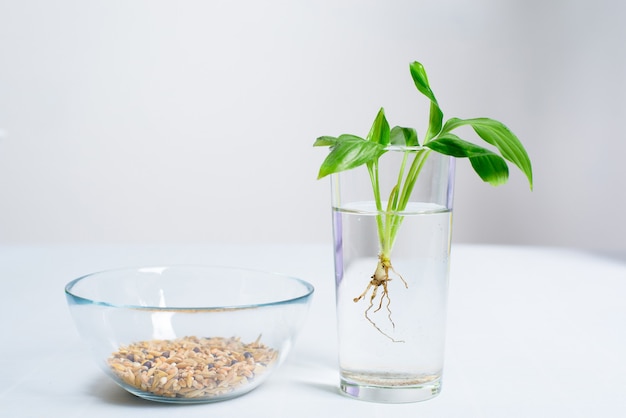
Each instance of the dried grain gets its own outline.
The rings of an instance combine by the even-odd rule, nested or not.
[[[142,341],[122,346],[108,358],[108,363],[112,372],[125,384],[142,391],[168,398],[211,398],[232,392],[250,383],[278,359],[278,352],[257,341],[246,344],[241,342],[239,338],[224,338],[220,337],[202,338],[190,336],[172,340],[154,340]]]

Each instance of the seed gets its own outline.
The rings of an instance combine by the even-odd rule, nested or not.
[[[122,364],[121,363],[109,362],[114,371],[119,372],[124,372],[126,369],[126,367]]]
[[[111,355],[108,361],[113,373],[126,384],[155,395],[170,398],[209,398],[229,393],[246,384],[265,371],[278,357],[278,352],[257,341],[249,344],[242,343],[239,338],[229,338],[215,337],[199,338],[191,336],[173,340],[154,340],[142,341],[121,347]]]

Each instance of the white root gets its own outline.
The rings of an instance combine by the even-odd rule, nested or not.
[[[371,279],[363,293],[353,299],[355,303],[366,297],[371,288],[372,289],[368,307],[364,313],[365,318],[382,334],[394,342],[405,342],[400,340],[395,339],[383,331],[369,316],[369,312],[374,306],[375,301],[378,294],[378,290],[381,286],[383,290],[378,303],[378,305],[374,312],[378,312],[383,306],[384,300],[387,299],[386,308],[388,313],[387,317],[395,330],[395,324],[392,318],[392,313],[390,307],[391,301],[388,288],[388,282],[392,280],[389,275],[390,270],[398,276],[402,281],[407,289],[408,285],[404,278],[394,270],[389,258],[380,255],[375,272],[371,277]]]

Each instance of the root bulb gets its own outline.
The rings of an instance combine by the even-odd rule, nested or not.
[[[385,307],[388,313],[387,317],[394,329],[395,325],[392,319],[392,313],[390,307],[391,301],[388,288],[388,282],[392,280],[388,273],[391,271],[401,279],[407,289],[408,285],[404,278],[394,270],[389,258],[381,254],[378,261],[376,269],[363,293],[353,299],[355,303],[366,297],[371,289],[371,295],[369,299],[369,305],[364,313],[365,318],[382,334],[394,342],[405,342],[400,340],[395,339],[383,331],[369,316],[369,312],[375,305],[376,299],[378,295],[379,288],[383,288],[376,308],[373,312],[377,312],[382,308],[386,299]]]

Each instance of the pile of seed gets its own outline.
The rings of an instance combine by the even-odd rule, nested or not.
[[[227,394],[246,384],[265,371],[278,358],[278,352],[257,341],[246,344],[242,343],[239,338],[224,338],[220,337],[200,338],[191,336],[173,340],[153,340],[137,342],[120,348],[109,357],[108,363],[115,374],[125,383],[137,389],[159,396],[171,398],[192,398],[213,397]]]

